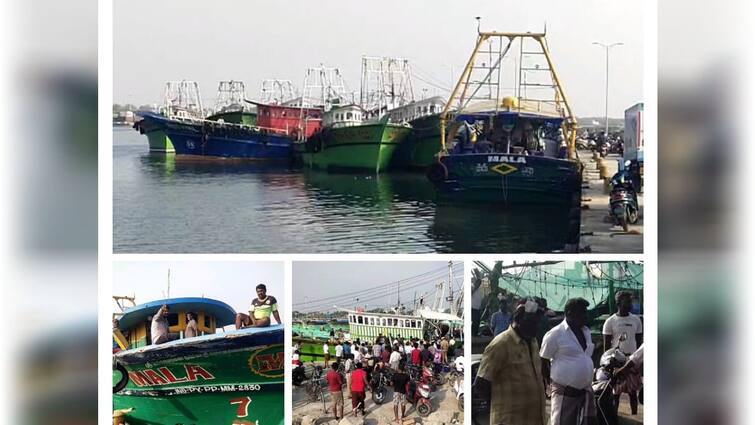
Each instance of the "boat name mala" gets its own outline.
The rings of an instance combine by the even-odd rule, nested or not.
[[[488,163],[494,162],[495,163],[503,162],[508,163],[516,163],[527,164],[525,156],[518,156],[496,155],[488,155],[487,160]]]
[[[129,372],[129,377],[132,382],[139,387],[146,386],[159,386],[177,383],[194,382],[201,378],[204,380],[215,380],[214,376],[204,368],[198,365],[186,364],[184,367],[185,377],[177,376],[170,370],[166,367],[162,367],[154,369],[146,369],[139,371],[135,371]]]

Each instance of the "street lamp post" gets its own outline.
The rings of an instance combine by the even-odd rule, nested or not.
[[[598,42],[594,42],[591,44],[600,46],[605,48],[606,58],[606,66],[605,89],[605,133],[606,139],[608,136],[608,127],[609,129],[608,120],[608,108],[609,78],[609,51],[611,47],[620,46],[625,43],[619,42],[610,44],[606,44]]]

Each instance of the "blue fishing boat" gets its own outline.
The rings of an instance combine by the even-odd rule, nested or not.
[[[282,131],[237,123],[198,119],[169,118],[155,113],[147,112],[140,112],[144,124],[154,128],[160,128],[172,142],[176,155],[187,157],[208,158],[233,158],[249,160],[272,161],[291,161],[293,149],[293,140]]]
[[[544,33],[517,33],[483,32],[478,32],[477,44],[440,117],[441,137],[441,148],[435,164],[431,166],[428,176],[443,199],[505,204],[544,204],[563,205],[576,208],[577,220],[581,194],[581,166],[575,155],[575,146],[577,123],[550,58]],[[518,77],[515,84],[505,83],[501,72],[507,53],[517,51]]]

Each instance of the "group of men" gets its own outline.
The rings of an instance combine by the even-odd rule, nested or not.
[[[544,334],[542,344],[538,344],[538,331],[544,312],[542,305],[532,298],[518,300],[512,315],[510,326],[491,341],[484,351],[474,384],[473,392],[490,401],[490,424],[543,425],[566,425],[597,424],[597,416],[591,384],[594,370],[592,356],[595,347],[588,326],[588,301],[578,298],[567,300],[564,309],[565,318],[561,323]],[[618,312],[608,319],[603,328],[605,350],[614,348],[630,355],[636,352],[642,343],[642,321],[631,313],[632,303],[632,292],[618,292],[616,296]],[[550,395],[551,403],[550,419],[546,413],[546,392]]]
[[[356,416],[360,413],[365,415],[366,390],[370,389],[369,378],[372,373],[376,373],[384,367],[392,370],[391,378],[393,389],[394,414],[397,421],[401,420],[405,415],[406,385],[410,380],[407,370],[407,365],[419,366],[423,365],[432,366],[436,370],[449,361],[449,350],[456,364],[464,361],[459,347],[454,352],[455,341],[451,337],[445,336],[432,343],[414,338],[406,340],[400,337],[393,339],[379,335],[371,345],[366,341],[335,341],[335,361],[330,363],[330,347],[327,342],[322,346],[326,365],[330,364],[331,368],[326,377],[331,397],[333,413],[336,419],[343,418],[344,400],[342,388],[347,386],[352,406],[352,413]],[[342,364],[345,378],[339,372]],[[295,358],[299,352],[295,350]]]
[[[271,322],[270,316],[273,316],[279,325],[281,323],[276,298],[266,294],[266,285],[260,284],[256,286],[257,297],[252,301],[249,315],[242,313],[236,314],[235,325],[236,329],[240,329],[248,327],[265,327],[270,326]],[[164,303],[152,317],[151,326],[151,340],[152,344],[161,344],[177,338],[176,334],[170,334],[169,329],[168,315],[171,313],[168,305]],[[184,338],[199,336],[199,332],[197,324],[197,315],[193,311],[186,313],[186,326],[184,330]]]

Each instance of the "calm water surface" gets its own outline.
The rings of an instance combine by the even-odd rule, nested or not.
[[[245,163],[224,163],[216,161],[186,161],[171,155],[149,154],[147,138],[130,129],[115,129],[113,160],[114,188],[114,251],[119,253],[403,253],[459,252],[464,253],[547,252],[563,248],[566,236],[566,216],[563,210],[505,209],[499,206],[447,204],[435,201],[432,184],[420,173],[404,173],[369,176],[350,174],[329,174],[324,172]]]

